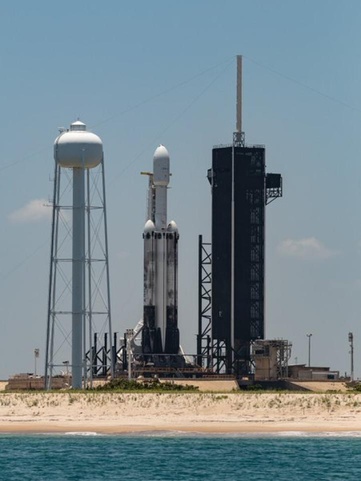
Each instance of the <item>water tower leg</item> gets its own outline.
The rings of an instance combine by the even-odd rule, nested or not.
[[[73,229],[72,250],[73,254],[72,265],[72,385],[73,389],[82,389],[83,350],[83,329],[84,307],[84,289],[85,249],[85,203],[84,180],[84,168],[73,168]]]
[[[56,164],[55,164],[53,197],[52,216],[51,241],[50,264],[49,282],[48,301],[47,329],[46,338],[45,363],[45,389],[51,390],[53,358],[53,343],[54,335],[55,311],[54,306],[55,300],[54,295],[56,283],[56,268],[55,259],[57,255],[57,247],[59,211],[58,212],[60,185],[60,167]]]

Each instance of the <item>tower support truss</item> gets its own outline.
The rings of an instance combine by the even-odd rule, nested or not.
[[[83,387],[92,386],[93,376],[100,371],[107,375],[113,375],[115,362],[113,349],[109,349],[101,344],[112,338],[108,244],[105,187],[104,158],[97,168],[91,169],[76,169],[83,170],[82,183],[84,190],[84,205],[80,207],[75,205],[72,198],[74,183],[73,169],[62,168],[55,161],[54,188],[52,207],[52,222],[48,302],[45,363],[45,388],[51,389],[53,377],[64,373],[65,366],[74,374],[76,367],[72,365],[72,348],[74,305],[80,306],[75,313],[82,325],[81,334],[81,352],[77,354],[81,364],[80,381]],[[84,234],[84,246],[82,258],[75,259],[73,242],[74,224],[73,220],[80,217]],[[74,266],[79,263],[83,264],[83,278],[78,280],[80,286],[74,286],[76,279],[73,275]],[[83,301],[74,304],[74,289],[79,291]],[[94,351],[93,336],[97,332],[97,346]],[[99,356],[99,352],[107,354]]]
[[[197,347],[197,365],[207,368],[212,368],[212,356],[211,317],[211,243],[203,243],[203,239],[202,235],[199,235],[199,242],[198,251],[199,255],[198,262],[198,324]]]

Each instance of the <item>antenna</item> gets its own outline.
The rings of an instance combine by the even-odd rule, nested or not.
[[[242,56],[238,54],[237,59],[237,93],[236,116],[236,132],[241,133],[242,131]]]
[[[237,75],[236,98],[236,130],[233,135],[233,141],[235,145],[244,146],[245,144],[245,135],[242,129],[242,55],[237,55]]]

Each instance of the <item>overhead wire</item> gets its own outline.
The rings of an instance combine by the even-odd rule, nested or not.
[[[112,184],[128,170],[147,150],[151,146],[160,139],[162,135],[166,132],[176,123],[181,119],[186,112],[190,110],[193,105],[206,93],[209,89],[225,72],[233,63],[234,57],[232,57],[232,60],[228,62],[224,68],[212,79],[200,93],[196,95],[178,115],[172,120],[146,144],[142,151],[135,156],[121,171],[118,175],[114,176],[108,185]]]
[[[113,120],[141,107],[146,104],[182,87],[211,71],[225,64],[226,65],[199,94],[192,99],[190,103],[151,140],[147,144],[142,151],[131,160],[122,170],[118,175],[113,178],[110,184],[123,175],[125,171],[141,157],[151,145],[155,142],[177,122],[204,94],[233,63],[235,56],[232,56],[213,66],[203,70],[195,75],[184,80],[175,85],[145,99],[111,116],[92,125],[93,128]],[[297,79],[281,72],[258,61],[247,55],[243,55],[243,58],[258,66],[307,90],[351,110],[361,113],[361,109],[326,93],[316,88],[304,83]],[[40,249],[46,245],[47,241],[37,247],[34,251],[17,264],[11,269],[2,275],[0,273],[0,280],[4,280],[17,270],[35,255]],[[0,172],[21,163],[34,156],[45,151],[49,147],[45,147],[41,149],[13,162],[0,167]]]
[[[163,96],[184,86],[209,72],[218,68],[224,64],[234,60],[234,56],[231,56],[217,64],[207,68],[189,78],[182,81],[160,92],[141,101],[136,104],[125,109],[116,114],[109,117],[92,125],[91,128],[98,127],[98,126],[113,120],[138,108]]]
[[[249,56],[243,55],[243,58],[264,69],[307,90],[316,94],[331,101],[356,112],[361,113],[361,109],[355,106],[333,96],[328,94],[297,79],[289,75],[283,73],[260,62],[255,60]]]
[[[194,75],[180,82],[175,85],[145,99],[117,113],[91,125],[91,128],[97,127],[124,115],[138,108],[186,85],[194,80],[215,69],[235,58],[235,56],[231,56],[219,63],[211,67],[209,67]],[[247,55],[243,55],[243,58],[260,67],[305,89],[342,106],[356,112],[361,113],[361,109],[334,96],[330,95],[291,76],[277,70],[262,63]],[[35,152],[26,155],[26,156],[4,165],[0,167],[0,172],[21,163],[34,156],[49,149],[47,146]]]
[[[0,281],[4,281],[21,267],[38,253],[45,245],[49,244],[49,240],[48,239],[40,245],[35,248],[31,253],[26,256],[12,268],[10,269],[6,272],[2,274],[0,272]]]
[[[215,66],[208,68],[197,74],[181,82],[170,88],[166,89],[161,92],[146,99],[125,110],[94,125],[93,127],[98,126],[112,120],[117,117],[125,114],[140,107],[145,104],[154,100],[185,85],[220,66],[226,64],[226,65],[199,94],[195,96],[187,106],[154,137],[134,159],[124,167],[122,171],[109,182],[109,185],[120,176],[145,153],[149,146],[152,145],[182,117],[204,94],[230,66],[233,62],[234,56],[227,58],[227,61],[223,61]],[[1,281],[5,280],[36,255],[36,253],[48,243],[48,241],[46,241],[35,249],[35,250],[24,258],[10,270],[3,274],[0,273],[0,279]],[[27,155],[25,158],[17,160],[2,167],[0,167],[0,171],[4,170],[26,160],[31,157],[48,149],[48,146],[35,153]]]
[[[44,147],[37,151],[31,153],[21,158],[11,162],[2,166],[0,166],[0,172],[1,172],[20,163],[24,162],[33,157],[44,152],[45,151],[49,149],[48,145],[47,147]]]
[[[233,61],[234,56],[228,57],[217,64],[207,68],[190,77],[185,79],[180,82],[149,97],[144,99],[137,103],[127,108],[122,110],[115,114],[97,122],[89,127],[94,128],[109,122],[135,110],[150,102],[151,102],[159,98],[184,86],[201,77],[207,73],[218,68],[228,62],[232,59]],[[21,158],[4,165],[0,167],[0,172],[1,172],[20,163],[24,162],[30,158],[42,153],[50,148],[48,146],[44,147],[37,151],[29,154]]]

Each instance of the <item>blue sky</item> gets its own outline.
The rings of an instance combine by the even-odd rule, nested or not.
[[[361,377],[360,276],[361,230],[358,212],[361,201],[361,148],[359,138],[361,123],[361,3],[357,1],[268,1],[120,1],[54,2],[1,1],[0,20],[0,58],[1,80],[0,103],[0,196],[1,249],[0,254],[0,377],[33,370],[33,349],[39,346],[41,367],[44,359],[50,238],[49,208],[42,207],[52,195],[53,143],[60,126],[66,126],[79,117],[103,139],[105,149],[113,321],[115,330],[121,333],[136,324],[142,314],[142,233],[145,215],[146,181],[138,172],[151,169],[153,152],[160,142],[170,151],[172,176],[169,194],[169,217],[175,219],[180,229],[180,265],[179,320],[182,342],[187,352],[194,352],[197,327],[197,249],[198,233],[210,240],[210,191],[206,176],[213,145],[230,142],[235,125],[235,54],[244,54],[244,127],[247,142],[267,145],[267,171],[283,173],[285,197],[267,207],[267,275],[266,336],[288,339],[293,343],[292,361],[307,362],[307,333],[312,333],[312,363],[349,372],[348,331],[355,332],[355,374]]]

